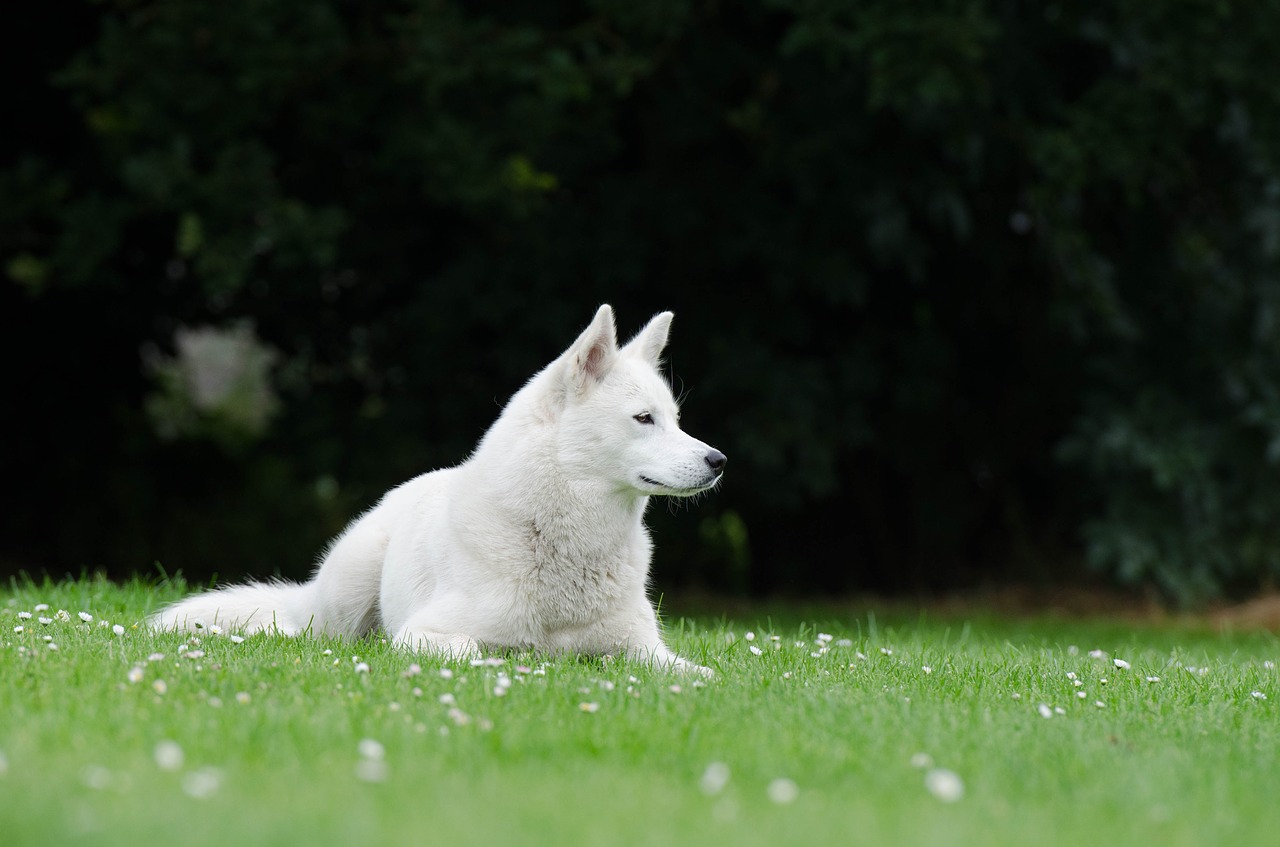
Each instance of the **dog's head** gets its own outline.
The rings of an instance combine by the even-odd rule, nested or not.
[[[660,370],[662,352],[666,345],[673,315],[670,311],[657,314],[626,346],[618,347],[612,309],[606,304],[599,309],[590,325],[557,362],[559,384],[557,388],[560,455],[563,463],[577,473],[609,477],[622,489],[645,495],[692,496],[712,488],[722,477],[726,456],[680,429],[678,404]]]

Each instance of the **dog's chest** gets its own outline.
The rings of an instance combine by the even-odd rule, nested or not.
[[[527,525],[523,547],[528,557],[522,578],[524,599],[530,613],[540,626],[549,630],[590,626],[607,616],[631,595],[637,575],[635,542],[623,536],[591,540],[531,521]]]

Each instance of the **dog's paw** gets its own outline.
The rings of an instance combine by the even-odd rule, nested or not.
[[[676,657],[672,664],[672,668],[679,672],[690,675],[697,675],[707,679],[715,678],[715,671],[708,667],[702,666],[682,658]]]
[[[460,660],[478,658],[482,655],[481,647],[475,640],[465,635],[415,631],[406,629],[397,637],[397,643],[417,652],[433,655],[446,660]]]

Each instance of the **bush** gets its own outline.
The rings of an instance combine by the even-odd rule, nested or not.
[[[566,344],[597,302],[612,301],[628,326],[665,307],[679,313],[671,364],[695,388],[685,409],[689,428],[727,451],[733,466],[723,492],[675,520],[658,511],[660,577],[754,590],[927,589],[994,579],[1064,578],[1082,550],[1097,569],[1121,580],[1152,583],[1182,601],[1253,589],[1280,574],[1274,525],[1280,414],[1275,322],[1280,219],[1277,10],[1184,0],[1174,9],[1129,1],[1098,7],[789,0],[726,7],[678,2],[471,6],[415,0],[373,6],[328,0],[157,4],[115,0],[50,56],[74,53],[28,128],[71,107],[81,129],[54,143],[32,131],[0,174],[0,250],[9,276],[6,392],[41,404],[19,435],[56,447],[4,457],[4,472],[28,489],[0,557],[30,564],[140,566],[155,557],[191,573],[298,572],[348,515],[409,474],[461,460],[506,395]],[[142,360],[172,362],[183,335],[252,326],[260,348],[277,356],[263,432],[193,414]],[[164,440],[156,410],[185,421],[185,440]]]

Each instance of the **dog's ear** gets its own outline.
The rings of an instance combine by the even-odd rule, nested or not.
[[[566,364],[565,378],[566,388],[571,394],[581,394],[591,385],[602,380],[612,367],[618,354],[615,322],[611,306],[601,305],[590,324],[582,333],[565,354]]]
[[[639,356],[656,368],[660,365],[661,355],[667,344],[673,313],[668,311],[656,314],[642,330],[623,348],[623,352]]]

